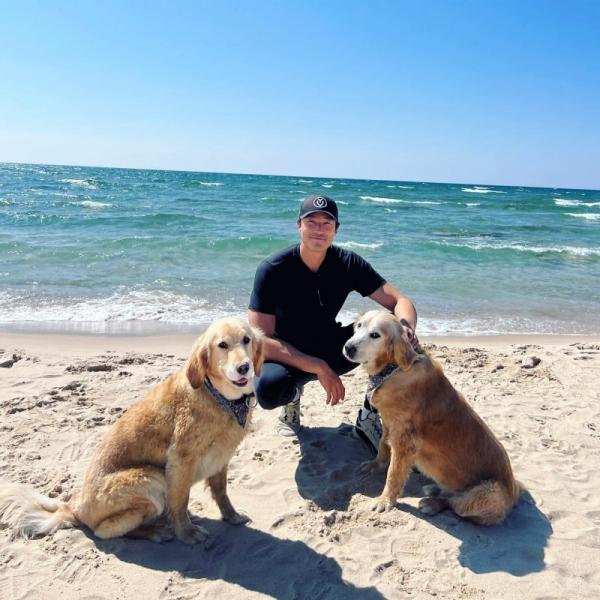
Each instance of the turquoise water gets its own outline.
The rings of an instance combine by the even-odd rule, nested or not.
[[[296,218],[299,202],[310,194],[326,193],[339,202],[341,226],[335,242],[366,257],[382,275],[412,298],[419,312],[421,333],[452,334],[525,333],[600,333],[600,191],[335,179],[11,164],[0,164],[0,328],[111,333],[192,331],[219,315],[245,313],[255,269],[261,259],[297,240]],[[342,321],[373,304],[352,294],[343,310]]]

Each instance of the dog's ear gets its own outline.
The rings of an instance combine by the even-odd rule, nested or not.
[[[258,328],[253,326],[251,327],[253,338],[253,344],[254,348],[253,363],[254,371],[255,375],[259,376],[261,371],[264,360],[264,333]]]
[[[187,378],[193,388],[197,389],[201,386],[205,379],[209,368],[209,341],[207,336],[205,333],[196,343],[193,348],[188,363],[186,373]]]
[[[418,354],[417,354],[408,340],[401,324],[399,323],[393,339],[393,362],[395,363],[403,370],[409,369],[418,358]]]

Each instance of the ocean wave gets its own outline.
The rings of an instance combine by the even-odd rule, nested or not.
[[[462,192],[473,193],[487,194],[489,193],[506,194],[507,192],[497,190],[493,190],[486,188],[478,186],[473,186],[475,187],[467,188],[462,188]]]
[[[216,187],[225,185],[221,182],[209,182],[199,181],[198,183],[203,186],[212,187]]]
[[[563,213],[566,215],[571,216],[577,218],[582,218],[586,220],[592,221],[596,221],[600,220],[600,213]]]
[[[245,308],[237,305],[231,300],[226,299],[217,306],[202,298],[158,290],[139,290],[126,292],[116,292],[106,297],[90,299],[52,299],[40,300],[0,293],[0,323],[31,322],[46,322],[101,323],[138,321],[161,321],[171,323],[207,323],[216,318],[245,313]]]
[[[461,243],[456,243],[444,241],[437,241],[433,240],[432,243],[436,245],[459,248],[468,248],[474,250],[509,250],[521,252],[528,252],[537,254],[550,253],[569,254],[577,256],[600,256],[600,247],[596,248],[569,246],[529,246],[521,244],[512,244],[488,243],[481,241],[477,241]]]
[[[465,203],[465,206],[469,207],[473,207],[480,206],[480,203]]]
[[[360,249],[374,249],[382,247],[384,245],[383,242],[367,243],[363,243],[351,241],[347,241],[349,242],[344,242],[338,243],[335,245],[345,248],[351,249],[355,248]]]
[[[94,209],[99,208],[110,208],[114,205],[110,203],[104,203],[96,201],[86,200],[79,202],[73,202],[72,204]]]
[[[333,188],[334,186],[334,184],[322,184],[322,187],[327,188]]]
[[[440,205],[444,203],[440,201],[422,200],[407,200],[390,198],[382,197],[364,196],[360,196],[360,199],[376,203],[383,204],[399,204],[422,205]]]
[[[600,202],[585,202],[578,200],[571,200],[567,199],[555,198],[554,201],[555,205],[560,206],[578,206],[593,207],[600,206]]]
[[[390,204],[396,204],[403,203],[403,200],[383,197],[364,196],[360,196],[360,199],[377,203]]]
[[[60,182],[66,183],[77,186],[84,187],[91,189],[97,189],[97,182],[93,179],[61,179]]]
[[[313,180],[299,179],[298,178],[298,182],[301,183],[309,183],[307,184],[313,183]]]

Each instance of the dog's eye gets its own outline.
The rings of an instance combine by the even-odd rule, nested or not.
[[[358,322],[360,323],[357,323],[356,327],[357,329],[362,327],[362,323]]]
[[[250,338],[248,336],[244,336],[243,341],[244,344],[248,344],[250,342]]]
[[[224,349],[228,349],[228,345],[225,341],[221,341],[220,343],[219,341],[218,347]]]
[[[376,332],[373,332],[369,334],[369,338],[370,337],[374,339],[381,337],[380,336],[380,334]]]

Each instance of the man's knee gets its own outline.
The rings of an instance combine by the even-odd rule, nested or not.
[[[256,393],[257,401],[263,409],[270,410],[286,404],[293,400],[298,390],[297,384],[285,367],[276,363],[265,363],[256,385]]]

